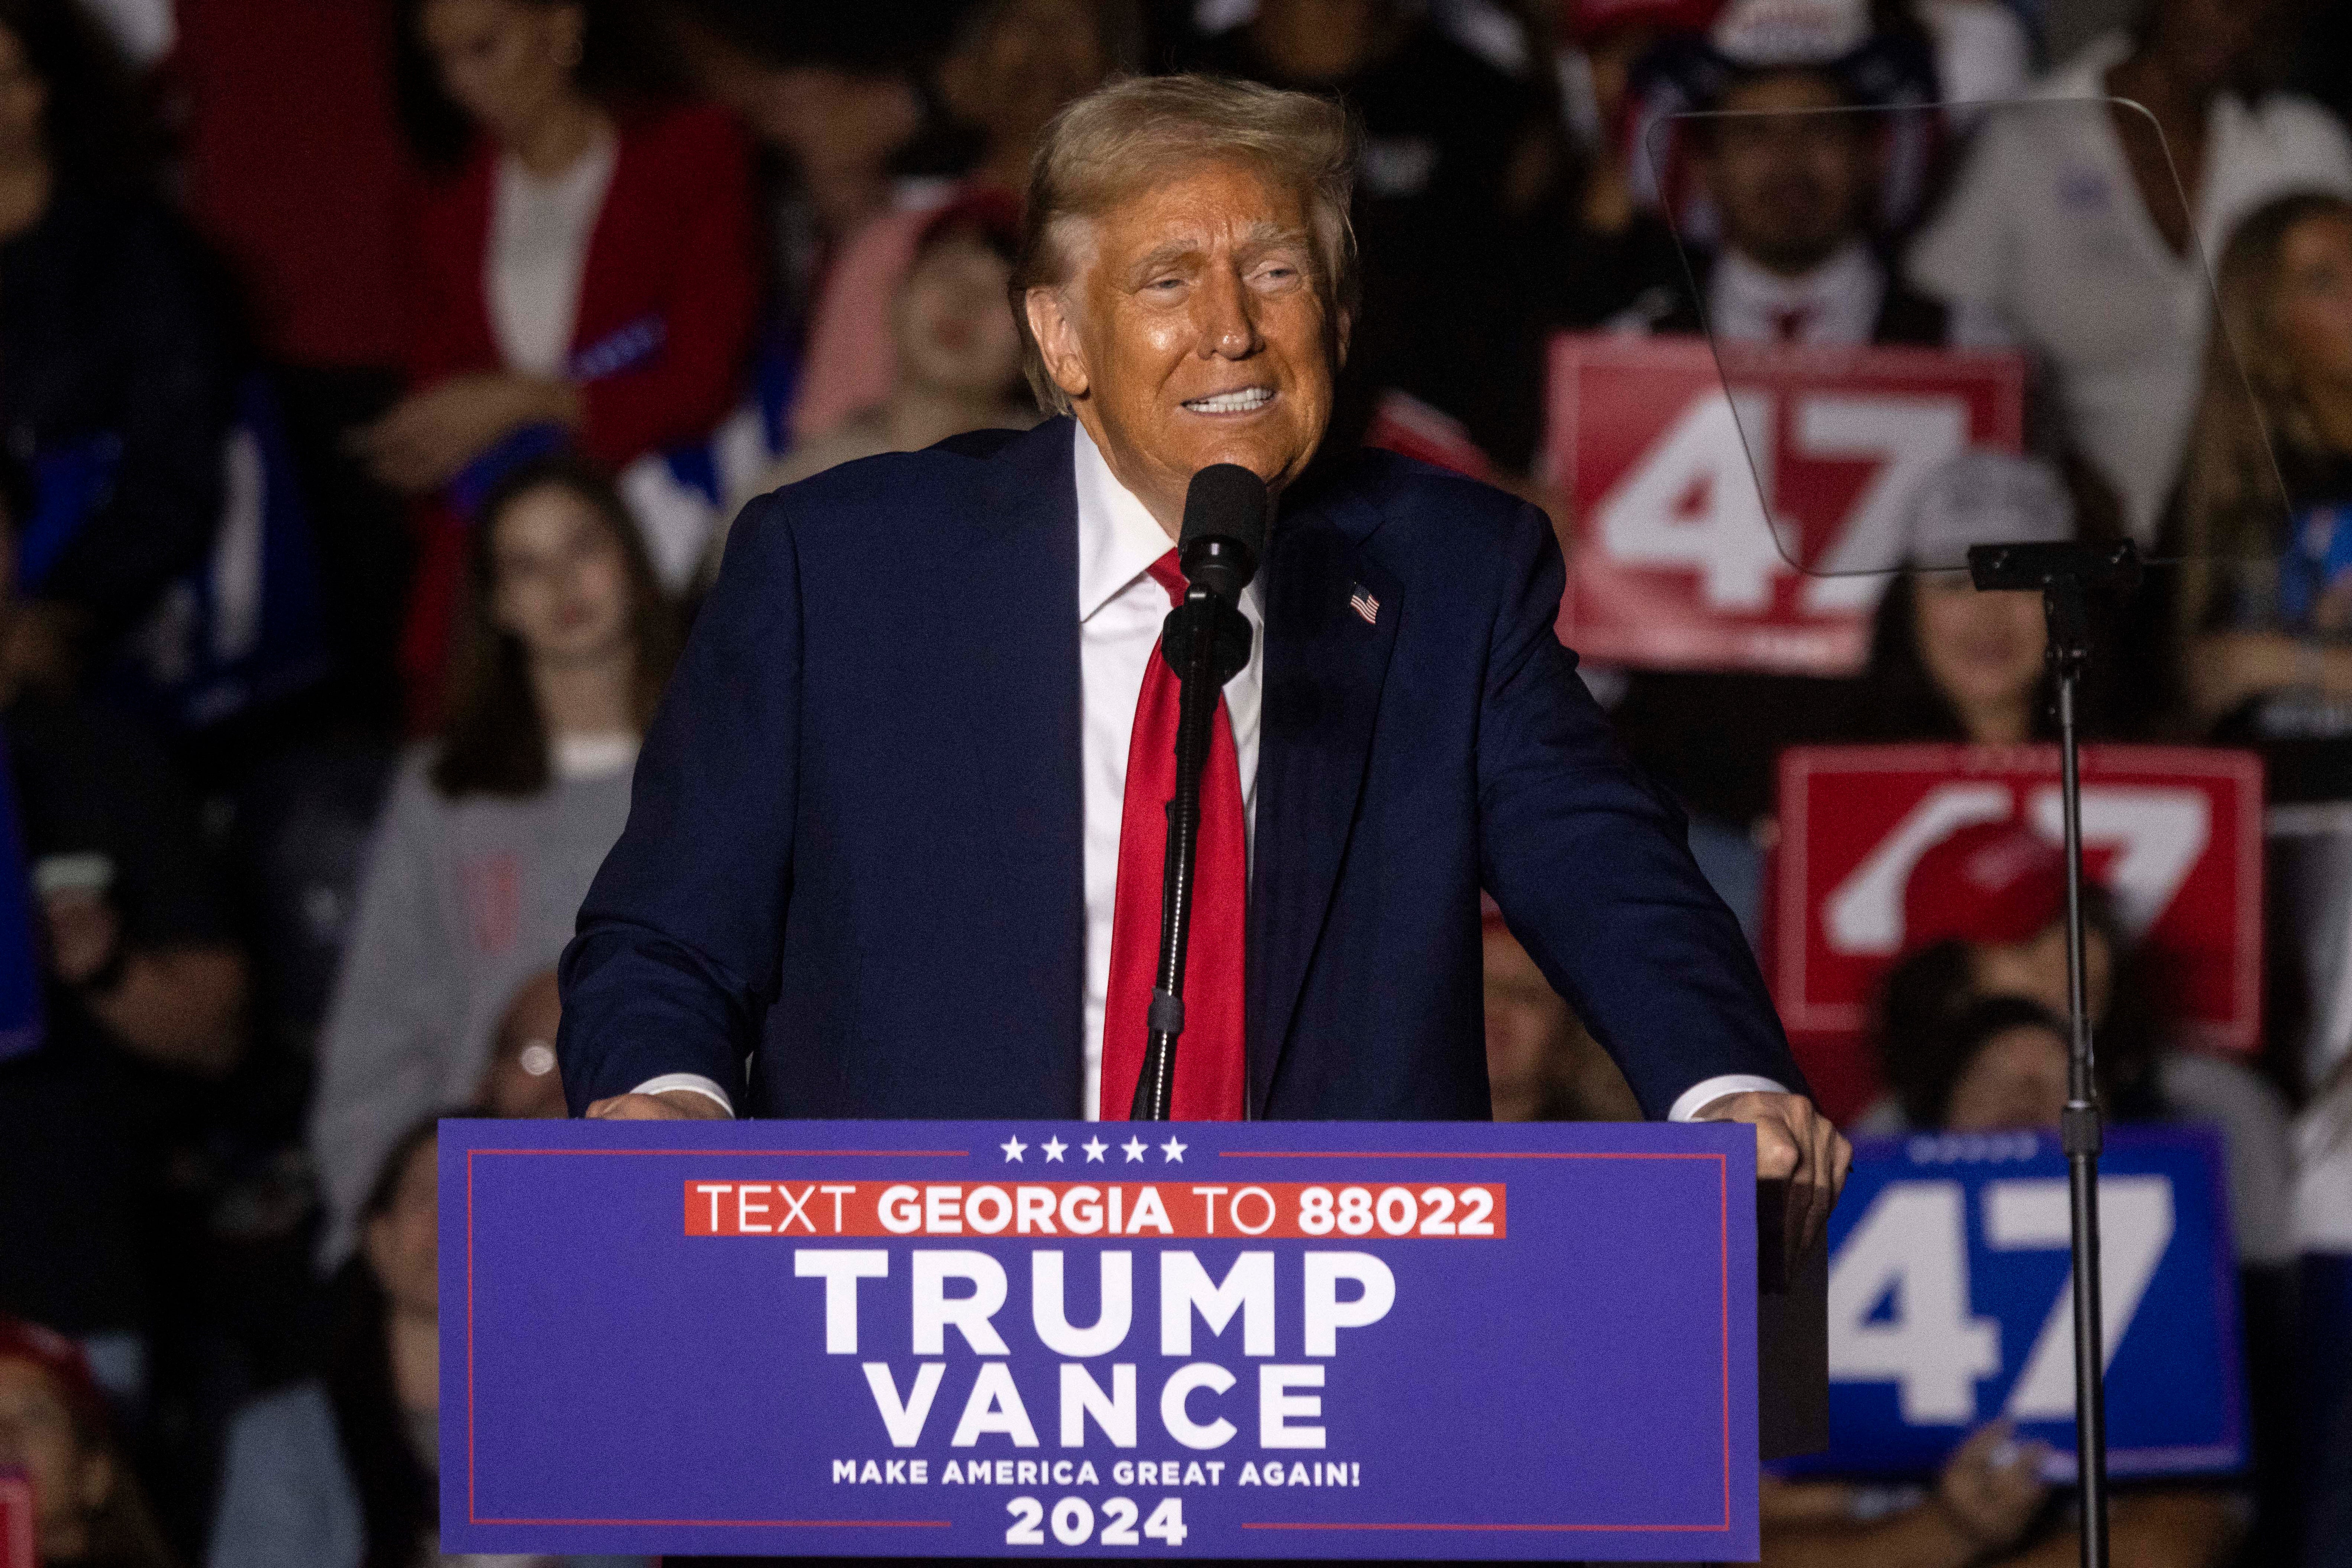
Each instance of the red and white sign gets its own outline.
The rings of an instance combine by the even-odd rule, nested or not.
[[[1780,839],[1771,879],[1768,971],[1777,1005],[1824,1106],[1838,1117],[1853,1113],[1876,1085],[1862,1040],[1874,989],[1904,949],[1904,889],[1921,854],[1960,826],[1984,821],[2021,821],[2054,843],[2062,837],[2058,749],[2053,745],[2012,748],[1902,745],[1797,747],[1781,754],[1779,785]],[[2084,747],[2083,804],[2086,872],[2110,892],[2126,929],[2160,958],[2152,970],[2168,979],[2168,1005],[2199,1044],[2245,1052],[2259,1045],[2263,891],[2263,771],[2254,753],[2209,749],[2119,745]]]
[[[1901,563],[1910,498],[1920,479],[1970,446],[2016,451],[2021,447],[2024,368],[2018,355],[1909,348],[1834,349],[1723,344],[1723,367],[1704,338],[1564,333],[1552,342],[1549,461],[1574,520],[1569,584],[1557,626],[1564,642],[1596,659],[1640,666],[1846,675],[1861,668],[1885,571]],[[1759,490],[1770,495],[1774,524],[1765,519]]]
[[[34,1500],[28,1479],[19,1470],[0,1471],[0,1568],[37,1568]]]
[[[1493,463],[1460,422],[1439,409],[1392,387],[1382,392],[1362,440],[1365,446],[1392,451],[1485,482],[1493,477]]]

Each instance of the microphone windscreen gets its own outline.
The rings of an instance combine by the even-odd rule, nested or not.
[[[1244,546],[1254,559],[1263,554],[1270,504],[1268,489],[1264,480],[1244,466],[1221,462],[1196,471],[1189,485],[1179,548],[1202,538],[1215,537],[1231,540]]]

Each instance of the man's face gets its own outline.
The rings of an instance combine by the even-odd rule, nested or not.
[[[1140,193],[1093,222],[1076,244],[1074,276],[1061,289],[1032,289],[1026,306],[1047,367],[1118,477],[1174,534],[1192,475],[1214,463],[1240,463],[1277,489],[1303,469],[1324,433],[1331,405],[1333,327],[1313,268],[1308,211],[1301,197],[1241,163],[1202,163]]]
[[[1861,229],[1861,196],[1870,178],[1867,120],[1860,114],[1805,112],[1840,108],[1841,100],[1832,83],[1814,74],[1791,72],[1744,83],[1726,95],[1722,107],[1732,117],[1713,122],[1713,145],[1700,164],[1719,209],[1727,245],[1769,270],[1792,277],[1824,262]]]

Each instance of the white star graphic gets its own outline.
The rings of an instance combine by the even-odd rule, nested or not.
[[[1168,1141],[1160,1146],[1166,1163],[1181,1163],[1187,1146],[1171,1136]]]
[[[1023,1161],[1024,1152],[1028,1146],[1021,1142],[1016,1136],[1008,1139],[1001,1147],[1008,1163],[1019,1163]]]
[[[1143,1159],[1146,1146],[1139,1139],[1131,1137],[1128,1142],[1119,1146],[1126,1154],[1129,1163],[1139,1162]]]
[[[1048,1163],[1062,1163],[1064,1153],[1067,1146],[1056,1137],[1052,1137],[1040,1146],[1043,1150]]]
[[[1088,1163],[1102,1163],[1108,1146],[1098,1137],[1090,1139],[1087,1142],[1081,1146],[1085,1151]]]

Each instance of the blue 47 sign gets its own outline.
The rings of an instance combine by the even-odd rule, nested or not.
[[[2002,1417],[2060,1452],[2063,1473],[2072,1475],[2074,1409],[2068,1173],[2055,1137],[2022,1131],[1859,1140],[1854,1169],[1832,1222],[1828,1296],[1832,1448],[1790,1469],[1856,1475],[1928,1474],[1979,1425]],[[2210,1131],[2187,1127],[2111,1129],[2100,1174],[2101,1276],[2111,1471],[2118,1475],[2214,1474],[2238,1469],[2246,1457],[2236,1288],[2217,1141]]]
[[[952,1122],[450,1122],[440,1132],[443,1547],[463,1552],[1667,1559],[1752,1560],[1758,1552],[1754,1136],[1740,1126],[1261,1123],[1131,1126]]]

